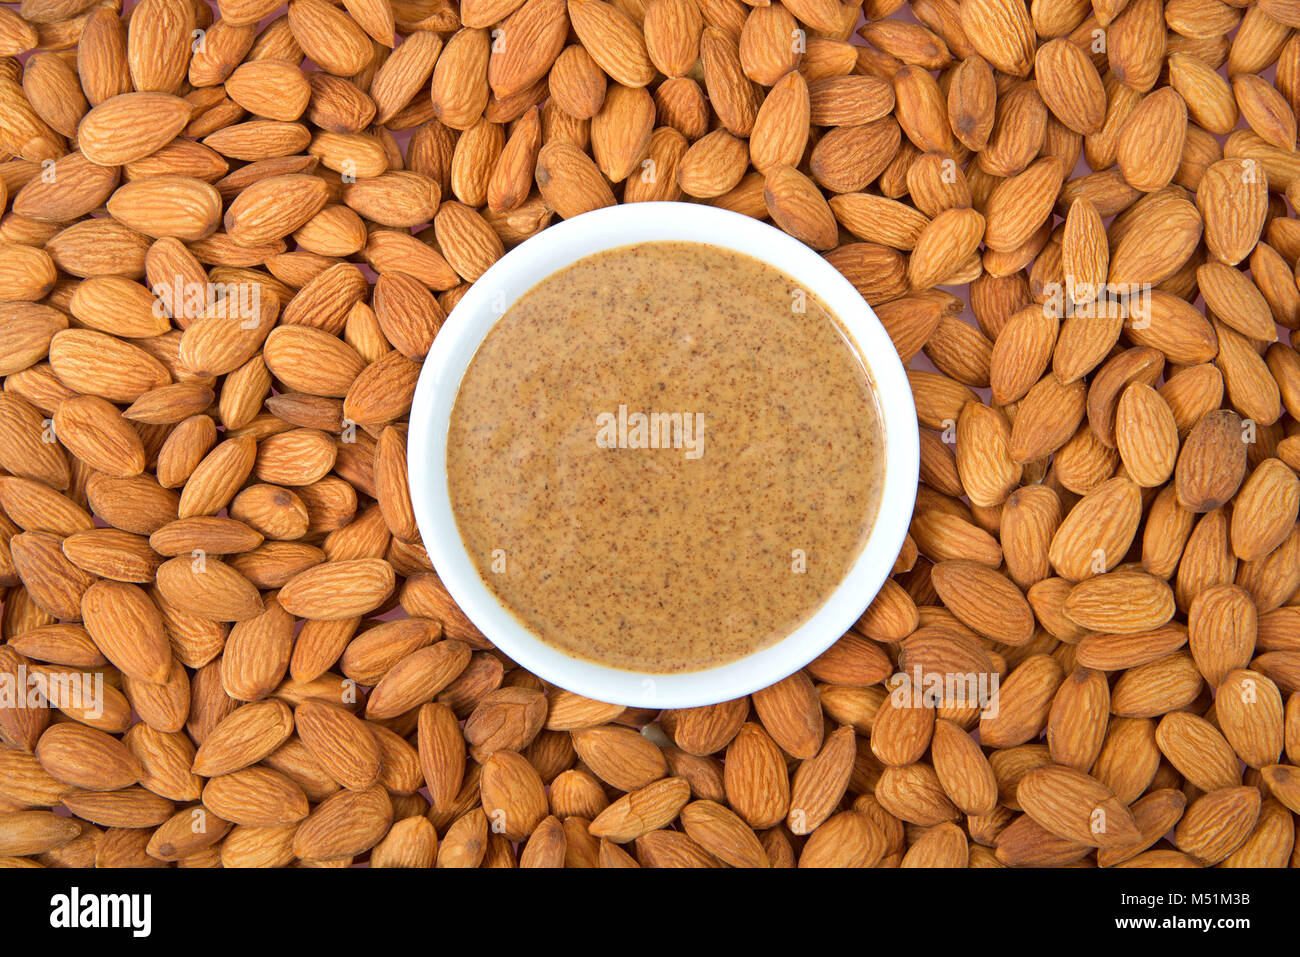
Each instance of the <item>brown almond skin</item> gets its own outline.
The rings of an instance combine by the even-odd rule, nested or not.
[[[380,841],[392,822],[392,802],[382,788],[372,787],[359,791],[341,791],[322,802],[294,834],[293,847],[295,855],[305,860],[327,860],[345,858],[368,850]]]
[[[834,817],[815,833],[815,838],[806,843],[799,857],[798,866],[802,868],[841,867],[857,867],[870,866],[883,856],[883,839],[880,832],[867,816],[855,811],[844,811]]]
[[[353,791],[362,791],[374,784],[380,774],[381,760],[379,748],[373,736],[360,720],[342,708],[314,701],[305,701],[294,711],[294,723],[300,737],[324,770],[342,786]]]
[[[36,745],[35,754],[42,767],[53,776],[70,785],[93,791],[114,791],[137,782],[142,770],[139,762],[120,741],[102,732],[77,724],[53,725],[43,733]]]
[[[1259,768],[1277,762],[1285,740],[1283,699],[1275,684],[1263,675],[1246,669],[1239,669],[1228,673],[1220,687],[1216,711],[1221,731],[1239,757],[1250,767]]]
[[[783,758],[778,747],[758,725],[746,722],[728,747],[724,770],[728,803],[752,827],[759,829],[772,826],[783,819],[789,811],[790,789]]]
[[[1175,482],[1180,503],[1193,512],[1207,512],[1218,508],[1234,495],[1245,477],[1246,463],[1246,449],[1240,417],[1227,409],[1206,414],[1195,426],[1184,443],[1175,472]]]
[[[1130,811],[1117,801],[1106,787],[1082,772],[1058,766],[1048,766],[1029,772],[1021,781],[1017,793],[1018,799],[1032,818],[1050,831],[1065,839],[1104,846],[1129,843],[1138,837],[1137,827]]]
[[[293,730],[292,711],[282,702],[274,700],[248,704],[238,709],[222,721],[204,741],[195,754],[192,766],[194,773],[209,777],[231,772],[256,763],[273,752],[287,739]]]
[[[529,688],[509,687],[485,694],[467,720],[464,736],[478,758],[486,758],[498,750],[522,751],[536,738],[546,719],[546,698],[539,692]]]
[[[743,698],[717,704],[665,713],[660,721],[668,720],[674,743],[688,753],[701,756],[711,754],[724,749],[740,730],[750,711],[748,699]]]
[[[980,720],[981,741],[987,746],[1000,747],[1011,747],[1034,739],[1046,725],[1049,716],[1052,699],[1063,678],[1060,666],[1054,659],[1041,655],[1034,655],[1028,659],[1007,678],[998,691],[998,710],[995,716],[986,709]]]
[[[751,830],[730,810],[713,801],[696,801],[681,810],[682,823],[688,834],[705,849],[727,863],[737,867],[769,867],[769,858],[761,843]]]
[[[124,583],[101,580],[90,587],[82,596],[82,617],[88,632],[100,650],[128,676],[149,683],[159,683],[166,680],[172,666],[172,656],[161,616],[145,591],[137,586]]]
[[[993,771],[982,752],[968,733],[958,725],[946,719],[937,719],[931,749],[936,773],[945,792],[958,808],[969,815],[978,816],[991,814],[997,807],[997,782]]]
[[[633,730],[612,725],[573,731],[573,745],[578,754],[596,775],[609,784],[623,791],[634,790],[666,775],[666,761],[661,753]]]
[[[1235,851],[1249,834],[1260,814],[1261,802],[1259,791],[1255,788],[1231,787],[1210,792],[1191,803],[1175,831],[1174,842],[1179,849],[1207,864],[1216,863]]]
[[[935,567],[934,582],[936,589],[957,617],[970,627],[1010,645],[1024,644],[1032,636],[1034,624],[1032,611],[1017,587],[1006,578],[974,562],[958,560],[941,563]]]
[[[757,693],[752,698],[755,710],[764,727],[777,743],[794,758],[809,758],[819,750],[823,739],[823,727],[819,705],[811,681],[800,672]]]

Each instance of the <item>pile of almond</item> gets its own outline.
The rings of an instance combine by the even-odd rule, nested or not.
[[[770,0],[290,0],[140,0],[28,0],[0,7],[0,857],[9,866],[1069,866],[1300,865],[1294,839],[1300,784],[1300,356],[1277,332],[1300,328],[1297,107],[1300,94],[1300,2],[1286,0]],[[825,255],[872,302],[911,373],[922,438],[922,478],[909,538],[891,579],[855,628],[805,670],[743,700],[680,711],[625,710],[549,686],[495,651],[448,598],[421,545],[407,486],[405,427],[419,366],[450,308],[502,253],[557,220],[610,204],[654,199],[706,202],[772,222]],[[997,688],[995,702],[915,706],[893,692],[896,672],[925,681],[968,675]]]

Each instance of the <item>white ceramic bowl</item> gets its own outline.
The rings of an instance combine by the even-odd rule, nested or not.
[[[737,698],[781,680],[821,654],[857,620],[883,584],[903,543],[914,504],[919,462],[917,422],[909,384],[895,349],[872,309],[840,273],[813,250],[777,229],[744,216],[705,205],[659,202],[621,205],[597,210],[556,224],[510,251],[484,274],[461,299],[438,334],[425,361],[414,398],[408,442],[410,483],[416,517],[427,552],[451,596],[481,631],[508,656],[547,681],[590,698],[637,707],[691,707]],[[459,384],[476,350],[505,310],[539,281],[581,258],[618,246],[655,241],[696,241],[740,252],[773,265],[822,299],[854,341],[878,391],[885,435],[886,465],[880,510],[862,553],[838,588],[809,620],[783,640],[739,660],[702,671],[668,674],[634,673],[574,658],[536,638],[496,600],[481,578],[463,544],[450,505],[446,466],[448,425]]]

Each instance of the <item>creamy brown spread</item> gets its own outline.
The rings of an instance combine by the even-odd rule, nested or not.
[[[465,546],[490,591],[531,633],[570,655],[620,669],[657,673],[696,671],[735,660],[785,637],[817,611],[857,559],[878,509],[884,466],[881,420],[867,372],[833,315],[812,293],[761,261],[702,243],[657,242],[622,247],[583,259],[538,283],[507,311],[476,352],[461,382],[449,425],[447,466],[452,508]]]

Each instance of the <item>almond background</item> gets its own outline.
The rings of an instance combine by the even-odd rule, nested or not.
[[[102,707],[0,708],[0,863],[11,866],[1207,866],[1290,866],[1300,805],[1300,391],[1296,120],[1300,88],[1300,14],[1290,2],[989,0],[772,0],[465,0],[140,1],[26,0],[0,9],[0,674],[102,680]],[[549,687],[496,652],[449,599],[421,547],[406,485],[405,419],[422,358],[460,296],[502,253],[553,222],[613,202],[705,201],[771,222],[825,255],[873,305],[910,370],[923,447],[916,515],[894,575],[851,632],[804,670],[744,700],[682,711],[627,710]],[[998,676],[998,707],[898,708],[885,683],[893,672]],[[1139,315],[1106,313],[1102,281],[1149,291]],[[185,298],[210,286],[229,295],[224,309]]]

